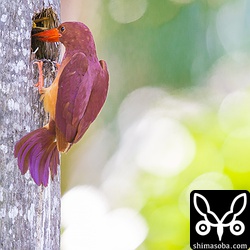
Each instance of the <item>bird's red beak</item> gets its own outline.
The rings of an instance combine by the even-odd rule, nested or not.
[[[36,37],[38,40],[46,42],[59,42],[59,38],[62,36],[59,32],[57,28],[53,28],[53,29],[48,30],[34,34],[33,37]]]

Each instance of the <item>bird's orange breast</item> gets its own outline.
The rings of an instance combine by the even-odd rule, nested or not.
[[[44,108],[50,115],[51,119],[55,120],[55,110],[57,97],[58,89],[58,79],[56,78],[50,87],[46,88],[44,94],[43,98],[44,104]]]
[[[42,99],[43,97],[44,107],[45,111],[49,113],[52,120],[55,120],[56,106],[58,90],[58,86],[59,80],[61,73],[66,65],[69,61],[69,58],[65,58],[62,63],[58,71],[58,73],[55,79],[51,85],[47,88],[44,89],[44,93]]]

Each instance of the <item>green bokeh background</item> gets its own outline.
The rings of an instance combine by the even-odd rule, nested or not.
[[[144,250],[189,249],[189,193],[195,189],[237,189],[250,190],[250,91],[250,3],[246,0],[159,0],[155,1],[151,0],[107,0],[94,2],[78,0],[72,3],[77,11],[68,13],[68,4],[66,0],[62,4],[63,20],[79,20],[87,24],[93,32],[96,42],[99,58],[107,61],[110,74],[110,88],[107,101],[100,115],[83,138],[62,160],[62,188],[63,194],[75,186],[82,185],[93,186],[105,194],[112,210],[121,207],[129,207],[138,211],[147,223],[148,233],[144,241],[135,249]],[[168,168],[172,162],[166,163],[166,170],[158,173],[152,166],[146,167],[140,165],[138,159],[145,140],[151,147],[150,141],[156,142],[155,148],[170,155],[174,152],[165,147],[168,136],[163,136],[162,142],[154,137],[158,126],[150,112],[157,113],[157,118],[165,126],[170,121],[184,129],[194,145],[194,153],[182,168],[176,170],[176,174],[168,173]],[[120,172],[117,182],[113,187],[114,192],[122,186],[121,200],[112,199],[107,189],[103,188],[113,172]],[[144,133],[140,133],[141,122],[145,122],[145,116],[149,119],[148,130]],[[178,140],[177,153],[174,157],[178,157],[178,147],[188,148],[177,133]],[[129,179],[125,187],[118,180]],[[170,142],[174,143],[175,133]],[[128,177],[128,172],[130,177],[134,170],[133,178]]]

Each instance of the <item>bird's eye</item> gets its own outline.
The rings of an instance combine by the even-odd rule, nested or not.
[[[61,33],[62,33],[66,30],[64,26],[61,26],[60,29]]]

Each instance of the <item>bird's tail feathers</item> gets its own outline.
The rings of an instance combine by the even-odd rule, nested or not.
[[[55,125],[54,121],[50,121],[50,123],[45,126],[34,131],[26,135],[22,138],[16,143],[14,152],[14,156],[18,158],[18,165],[20,169],[22,174],[26,173],[29,168],[30,173],[36,184],[39,185],[47,186],[49,177],[49,168],[50,170],[52,179],[57,173],[57,168],[60,162],[59,157],[59,153],[57,149],[57,145],[55,139],[56,134],[55,131]]]

